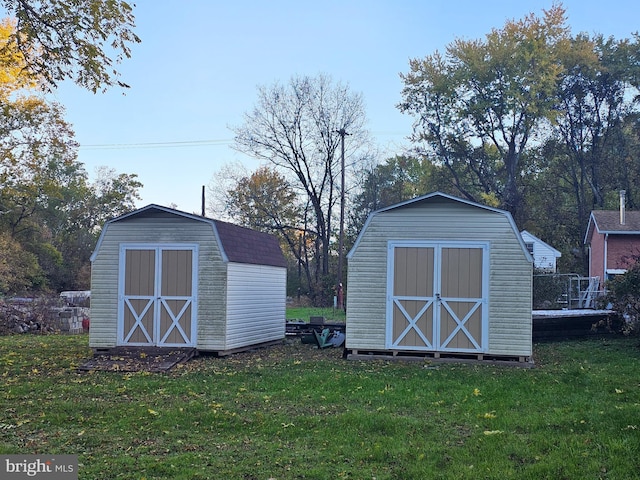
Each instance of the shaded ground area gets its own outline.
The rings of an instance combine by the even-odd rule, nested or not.
[[[260,348],[252,349],[225,357],[224,361],[233,364],[248,364],[261,363],[266,366],[267,365],[300,361],[318,361],[330,359],[341,360],[343,353],[343,348],[329,348],[321,349],[314,345],[303,343],[300,337],[288,337],[280,344],[274,345],[264,348]]]
[[[136,347],[119,347],[103,352],[96,352],[93,357],[78,367],[79,371],[152,372],[163,372],[168,371],[178,365],[187,369],[198,368],[199,361],[204,361],[213,356],[206,353],[199,353],[194,349]],[[286,362],[324,360],[331,359],[342,360],[343,348],[328,348],[320,349],[315,346],[303,343],[300,337],[287,337],[282,343],[263,347],[253,348],[218,359],[228,365],[259,365],[266,366]]]

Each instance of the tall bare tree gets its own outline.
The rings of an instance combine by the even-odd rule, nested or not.
[[[339,131],[347,131],[345,156],[351,164],[357,157],[357,151],[367,142],[367,133],[364,127],[366,119],[362,96],[351,92],[347,85],[333,82],[329,76],[294,76],[285,84],[277,83],[269,87],[259,87],[258,100],[253,110],[245,115],[244,124],[234,129],[236,149],[253,157],[268,161],[287,176],[292,186],[303,194],[311,207],[309,221],[314,224],[316,252],[315,282],[318,287],[329,274],[330,262],[330,245],[335,232],[335,211],[339,200],[341,147],[341,137]],[[302,219],[300,227],[304,227],[307,219]]]

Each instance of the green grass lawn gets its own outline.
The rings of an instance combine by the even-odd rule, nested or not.
[[[91,356],[87,336],[22,336],[0,337],[0,371],[3,387],[0,391],[0,454],[79,454],[80,479],[420,479],[640,479],[640,352],[637,339],[619,338],[538,344],[535,348],[535,369],[472,364],[434,364],[427,362],[346,361],[337,349],[319,350],[291,339],[283,345],[221,358],[202,356],[165,374],[100,372],[78,373],[75,367]]]
[[[330,322],[344,322],[346,318],[344,310],[335,309],[330,307],[288,307],[286,310],[286,320],[296,320],[309,321],[310,317],[315,316],[320,316],[325,317],[326,320]]]

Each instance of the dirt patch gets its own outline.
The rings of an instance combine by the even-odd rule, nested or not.
[[[337,360],[342,359],[343,352],[343,348],[336,348],[330,347],[321,349],[314,345],[303,343],[300,337],[296,337],[292,336],[285,339],[282,343],[262,348],[252,349],[225,357],[225,361],[232,364],[234,363],[243,364],[259,362],[265,365],[270,365],[294,361],[321,361],[329,359],[333,359]]]
[[[217,355],[203,353],[199,353],[192,349],[155,348],[141,347],[119,347],[102,352],[96,351],[94,355],[79,367],[79,371],[97,371],[132,372],[167,372],[179,364],[182,368],[197,369],[201,361],[207,361]],[[253,348],[226,356],[215,359],[229,366],[245,367],[249,365],[256,365],[267,366],[298,361],[314,361],[341,360],[343,356],[343,348],[336,348],[330,347],[321,349],[316,346],[303,343],[300,337],[288,337],[280,343],[262,347]]]

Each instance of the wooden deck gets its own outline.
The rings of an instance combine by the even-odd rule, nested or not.
[[[574,309],[572,310],[535,310],[532,312],[533,328],[533,341],[581,337],[600,335],[609,335],[613,333],[608,326],[617,321],[615,312],[610,310]]]

